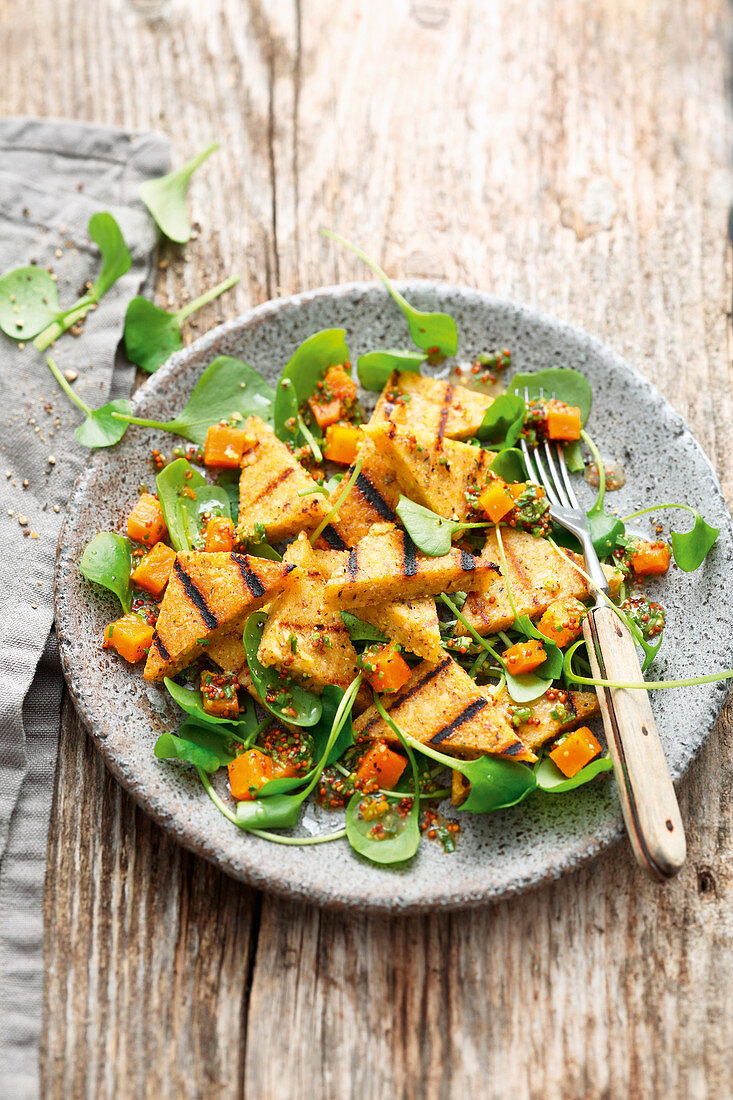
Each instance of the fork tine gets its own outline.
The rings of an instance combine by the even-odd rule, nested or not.
[[[576,495],[573,489],[565,461],[564,450],[558,443],[557,447],[558,457],[558,462],[566,492],[571,505],[575,509],[581,509]]]
[[[552,479],[545,469],[540,456],[539,449],[536,449],[534,453],[534,460],[540,475],[540,482],[544,488],[550,503],[562,507],[562,502],[557,493]]]
[[[571,507],[570,501],[564,486],[556,468],[552,450],[548,441],[545,441],[544,446],[545,455],[552,475],[552,484],[562,506]]]
[[[528,446],[525,440],[521,438],[520,444],[529,480],[535,484],[540,485],[541,483],[532,463]]]

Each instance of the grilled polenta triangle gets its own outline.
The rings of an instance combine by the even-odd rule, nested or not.
[[[398,599],[402,600],[471,588],[481,588],[484,578],[492,575],[491,562],[482,563],[467,552],[451,548],[449,554],[439,557],[427,557],[419,554],[408,533],[391,525],[377,525],[345,556],[345,560],[333,573],[326,586],[326,600],[331,606],[346,610],[368,604],[379,605]]]
[[[463,439],[475,435],[493,398],[443,380],[425,377],[413,372],[393,371],[385,386],[372,415],[370,425],[377,426],[391,423],[402,426],[420,425],[421,429],[434,438]]]
[[[377,449],[391,466],[404,493],[412,500],[447,518],[462,521],[466,519],[471,503],[486,486],[488,470],[495,456],[494,452],[449,439],[439,439],[422,430],[389,425],[369,429],[369,437]]]
[[[346,546],[352,547],[367,534],[374,524],[387,522],[399,523],[395,511],[400,495],[400,488],[394,471],[377,450],[369,438],[365,436],[360,445],[358,456],[362,461],[361,469],[353,488],[339,509],[336,517],[331,525]],[[353,465],[346,472],[343,478],[348,479],[353,472]]]
[[[386,603],[365,604],[359,607],[359,617],[384,632],[390,640],[400,644],[407,651],[430,661],[439,661],[441,654],[441,638],[435,601],[433,597],[424,597],[411,600],[397,601]]]
[[[403,733],[424,744],[433,746],[443,752],[460,756],[485,753],[511,756],[515,760],[532,761],[537,758],[521,741],[508,721],[503,709],[490,694],[484,694],[467,673],[448,655],[437,662],[423,662],[414,669],[411,677],[399,692],[381,695],[381,702]],[[398,741],[395,733],[373,705],[354,721],[355,738]]]
[[[164,596],[144,671],[145,678],[152,681],[173,675],[203,652],[207,642],[215,633],[230,634],[236,622],[243,628],[246,617],[268,600],[284,585],[293,569],[293,565],[235,553],[210,553],[191,551],[177,554]]]
[[[287,447],[260,418],[253,416],[245,421],[244,429],[250,439],[241,460],[242,470],[239,486],[239,511],[238,536],[243,541],[255,539],[262,528],[267,542],[275,542],[289,538],[304,530],[313,530],[328,512],[328,504],[321,494],[299,496],[300,491],[314,490],[315,482],[289,451]]]
[[[532,723],[522,722],[516,729],[517,735],[527,747],[533,750],[539,747],[547,741],[582,724],[600,713],[600,706],[595,692],[564,691],[560,689],[551,689],[554,698],[548,698],[547,693],[528,705],[532,712]],[[501,706],[509,720],[513,704],[505,686],[496,694],[497,704]]]
[[[319,554],[312,549],[306,535],[302,533],[286,552],[284,561],[299,569],[288,589],[274,599],[269,610],[258,653],[262,665],[277,667],[293,676],[311,690],[319,694],[328,683],[346,689],[356,674],[357,655],[347,629],[338,613],[325,606],[325,577],[319,565]]]
[[[507,562],[509,584],[517,615],[527,614],[533,619],[539,617],[556,598],[569,597],[585,600],[589,595],[587,583],[571,562],[583,567],[583,559],[569,551],[558,554],[546,539],[537,538],[525,531],[502,527],[502,539]],[[494,569],[481,591],[470,591],[462,611],[467,621],[481,634],[486,635],[509,628],[515,618],[499,563],[501,559],[495,531],[491,528],[479,561]],[[617,570],[603,565],[613,595],[618,591],[621,577]],[[456,628],[456,634],[467,634],[466,628],[459,622]]]

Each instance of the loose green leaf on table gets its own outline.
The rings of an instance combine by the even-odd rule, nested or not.
[[[289,723],[305,727],[315,726],[322,714],[322,701],[319,696],[303,688],[291,681],[282,680],[276,669],[262,665],[258,658],[258,651],[267,617],[263,612],[259,611],[249,616],[244,629],[243,640],[250,673],[257,692],[265,707],[278,718]],[[274,695],[279,696],[277,701],[268,701],[268,695],[274,700]]]
[[[435,557],[444,556],[450,552],[453,535],[459,531],[490,526],[488,523],[463,523],[447,519],[416,503],[401,495],[396,511],[408,534],[419,550],[427,556]]]
[[[91,409],[75,392],[61,372],[53,359],[48,357],[47,366],[66,395],[85,415],[86,419],[75,429],[75,435],[79,443],[90,448],[104,448],[117,443],[125,434],[128,424],[117,417],[128,415],[132,407],[128,399],[116,399],[96,410]]]
[[[402,310],[407,320],[411,336],[416,345],[433,356],[437,355],[443,358],[456,355],[458,340],[457,326],[454,319],[449,315],[439,312],[423,312],[413,307],[396,288],[383,270],[360,248],[339,235],[328,230],[322,230],[324,235],[336,241],[357,255],[374,273],[382,282],[395,302]]]
[[[157,493],[172,545],[177,550],[182,551],[202,548],[204,536],[204,515],[231,518],[228,492],[221,487],[209,485],[201,474],[185,459],[180,458],[169,464],[157,475],[156,482]]]
[[[258,416],[266,422],[271,422],[274,393],[271,386],[252,368],[241,360],[226,356],[218,356],[203,372],[182,412],[172,420],[164,422],[133,416],[120,416],[120,420],[146,427],[155,428],[179,435],[200,446],[205,443],[208,428],[222,420],[238,419],[238,422],[252,415]]]
[[[357,361],[357,375],[360,383],[365,389],[377,392],[382,390],[393,371],[408,371],[420,374],[420,366],[425,360],[425,354],[408,351],[390,350],[370,352],[360,356]]]
[[[153,373],[176,351],[181,349],[183,345],[180,329],[186,319],[238,283],[239,275],[229,278],[175,312],[167,312],[141,296],[133,298],[128,306],[125,318],[124,337],[126,355],[130,361],[148,373]]]
[[[352,613],[344,611],[340,611],[340,616],[349,633],[352,642],[387,642],[388,638],[381,630],[369,623],[362,620]]]
[[[284,368],[276,389],[274,401],[274,429],[277,437],[285,441],[293,441],[299,408],[314,392],[329,367],[339,365],[349,361],[350,355],[345,339],[345,329],[335,328],[318,331],[302,342]]]
[[[146,181],[139,187],[139,194],[161,231],[167,238],[176,243],[185,243],[190,239],[191,229],[186,207],[186,196],[192,174],[219,146],[219,142],[214,142],[179,168],[159,178]]]
[[[85,548],[80,563],[80,570],[87,580],[101,585],[117,595],[124,611],[129,613],[131,609],[132,593],[131,574],[132,568],[131,545],[129,540],[120,535],[110,532],[101,532],[94,537]]]
[[[56,282],[44,268],[29,266],[12,270],[0,278],[0,329],[14,340],[25,341],[34,337],[61,314]]]
[[[570,778],[565,776],[549,757],[543,758],[534,768],[534,773],[537,783],[537,789],[545,793],[551,793],[555,794],[573,790],[585,784],[599,774],[613,770],[613,763],[609,756],[600,756],[591,761],[574,776]]]
[[[517,394],[524,399],[526,388],[529,399],[540,397],[540,390],[546,400],[554,395],[557,400],[580,409],[581,423],[584,425],[588,418],[592,401],[592,390],[589,382],[583,375],[571,368],[548,368],[537,372],[516,374],[508,384],[508,392]]]
[[[476,433],[477,438],[483,442],[495,443],[500,442],[504,448],[513,448],[518,438],[524,423],[526,412],[526,405],[523,397],[516,394],[505,393],[497,397],[488,408]]]

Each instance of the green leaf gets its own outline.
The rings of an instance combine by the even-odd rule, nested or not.
[[[541,390],[547,400],[554,395],[558,400],[580,409],[581,422],[584,426],[589,414],[592,400],[592,390],[589,382],[582,374],[570,368],[549,368],[537,372],[516,374],[509,384],[509,391],[523,397],[527,388],[529,398],[539,397]]]
[[[61,315],[56,282],[45,269],[34,266],[16,268],[0,278],[0,329],[13,339],[20,341],[30,340]]]
[[[529,703],[543,696],[554,680],[533,672],[515,675],[511,673],[504,666],[504,673],[506,680],[507,690],[513,702],[519,704]]]
[[[674,558],[679,568],[686,572],[694,571],[700,566],[716,541],[720,532],[709,524],[694,510],[690,509],[695,516],[694,526],[689,533],[671,532],[671,541]]]
[[[405,315],[413,342],[420,348],[432,354],[436,353],[443,358],[456,355],[458,339],[457,327],[454,319],[446,314],[438,312],[426,312],[420,311],[411,306],[400,292],[396,289],[387,275],[362,249],[329,230],[323,230],[324,235],[338,242],[356,254],[374,273],[382,282],[395,302],[402,310]]]
[[[401,495],[396,511],[408,534],[419,550],[427,556],[438,557],[447,555],[451,548],[452,538],[455,533],[466,529],[488,527],[489,523],[463,523],[443,518],[425,507],[417,504]]]
[[[523,426],[526,413],[526,405],[523,397],[515,394],[505,393],[496,398],[488,408],[476,433],[478,439],[484,442],[501,442],[503,447],[512,448],[516,442]]]
[[[458,809],[470,813],[488,813],[514,805],[523,800],[538,785],[533,771],[524,764],[485,754],[475,761],[468,761],[446,755],[405,735],[406,741],[413,749],[462,774],[470,781],[471,788],[468,798]]]
[[[229,728],[222,726],[212,728],[210,724],[205,726],[194,718],[187,718],[181,725],[178,732],[179,737],[209,750],[217,755],[221,765],[227,765],[237,756],[237,746],[249,737],[256,723],[254,707],[248,698],[245,711],[240,713],[241,717]]]
[[[349,361],[350,355],[345,340],[345,330],[339,328],[319,331],[306,339],[297,349],[285,367],[275,393],[274,404],[274,429],[277,437],[285,441],[293,442],[295,433],[286,426],[287,422],[297,416],[299,408],[312,394],[330,366],[339,365]]]
[[[581,786],[593,779],[599,774],[613,770],[613,763],[609,756],[602,756],[594,759],[572,778],[567,778],[548,756],[543,758],[534,769],[534,773],[537,783],[537,789],[545,793],[563,793]]]
[[[526,482],[527,478],[522,452],[515,448],[507,448],[498,453],[490,466],[490,470],[508,483]]]
[[[340,611],[340,616],[349,633],[352,642],[360,642],[364,641],[373,642],[387,642],[389,638],[380,630],[371,624],[366,622],[349,612],[344,611]]]
[[[588,514],[590,532],[594,547],[599,558],[607,557],[616,548],[619,538],[623,536],[625,528],[623,522],[619,519],[609,515],[602,509],[598,510],[594,507]]]
[[[265,707],[278,718],[289,723],[305,727],[311,727],[317,725],[322,713],[322,701],[319,696],[288,680],[283,680],[276,669],[267,667],[261,664],[258,658],[258,651],[267,616],[261,612],[254,612],[248,619],[244,629],[243,640],[248,664],[255,688]],[[287,695],[286,700],[281,704],[267,702],[268,692],[286,691]],[[295,715],[290,713],[291,708],[295,710]]]
[[[154,755],[159,759],[174,759],[203,768],[208,773],[215,773],[222,764],[219,755],[206,746],[187,740],[168,732],[164,732],[158,738],[154,747]]]
[[[129,425],[115,417],[114,413],[130,414],[133,407],[128,399],[115,399],[99,409],[90,411],[85,419],[75,430],[75,437],[81,445],[91,448],[102,448],[114,445],[123,437]]]
[[[99,212],[92,215],[88,224],[89,235],[99,248],[102,259],[102,267],[97,278],[88,293],[88,297],[94,302],[98,302],[117,280],[129,270],[132,262],[130,254],[116,219],[108,212]]]
[[[205,728],[221,727],[222,733],[228,737],[243,741],[252,728],[255,719],[254,708],[249,699],[244,710],[236,719],[226,719],[209,713],[204,709],[202,693],[198,690],[193,690],[178,684],[169,677],[164,677],[164,683],[169,693],[180,708],[194,720],[196,724]]]
[[[101,532],[95,536],[85,548],[80,563],[80,571],[88,580],[101,585],[117,595],[124,611],[129,613],[131,609],[132,593],[131,574],[132,568],[131,545],[129,540],[120,535],[109,532]]]
[[[359,357],[357,364],[357,374],[360,384],[366,389],[372,391],[381,391],[393,371],[408,371],[420,374],[421,364],[426,360],[423,354],[407,351],[385,350],[367,353]]]
[[[144,182],[139,189],[139,195],[162,232],[167,238],[177,243],[186,243],[190,238],[191,230],[186,207],[186,196],[190,180],[194,171],[219,147],[219,143],[215,142],[178,169],[156,179]]]
[[[178,459],[161,470],[156,479],[157,493],[172,545],[176,550],[183,551],[202,547],[204,529],[203,514],[224,516],[231,519],[228,494],[223,488],[208,485],[203,476],[185,459]]]
[[[124,337],[127,359],[148,373],[153,373],[176,351],[182,347],[181,326],[184,320],[239,282],[239,275],[226,280],[206,293],[175,312],[171,313],[159,308],[145,298],[139,296],[132,299],[128,306],[125,318]]]
[[[278,562],[283,560],[282,555],[275,550],[275,549],[265,542],[259,543],[248,543],[246,551],[248,555]]]
[[[327,753],[326,748],[338,709],[345,695],[345,691],[334,685],[326,685],[321,697],[322,703],[322,715],[318,722],[310,730],[314,740],[316,752],[321,755],[325,753],[325,766],[328,766],[340,758],[347,749],[354,744],[353,727],[349,713],[341,725],[338,737],[330,746]]]
[[[564,443],[564,456],[567,469],[569,473],[583,473],[585,469],[585,464],[583,459],[580,440]]]
[[[216,484],[226,492],[229,499],[230,516],[234,520],[236,524],[239,513],[239,485],[241,474],[241,469],[225,469],[218,474],[216,480]],[[274,560],[282,560],[279,557]]]

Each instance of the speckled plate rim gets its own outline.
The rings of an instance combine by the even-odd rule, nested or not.
[[[344,897],[335,889],[315,889],[300,882],[283,880],[265,870],[255,859],[229,857],[196,830],[195,822],[181,820],[168,804],[127,774],[113,754],[106,751],[106,736],[98,714],[83,690],[84,670],[74,662],[70,644],[74,625],[59,593],[67,555],[69,533],[74,523],[74,503],[83,498],[107,452],[96,452],[83,469],[71,493],[59,539],[54,580],[57,630],[62,669],[76,710],[112,774],[147,813],[185,847],[207,859],[227,873],[252,886],[292,899],[329,908],[404,915],[443,910],[472,908],[537,888],[591,863],[620,839],[624,832],[620,816],[564,848],[555,857],[546,860],[541,870],[527,875],[518,874],[512,883],[479,885],[456,897],[454,892],[433,892],[430,897],[394,898],[364,894]],[[704,463],[727,519],[726,537],[733,541],[733,527],[713,465],[685,422],[648,379],[606,345],[583,330],[521,304],[472,288],[425,280],[410,280],[395,284],[409,298],[411,294],[458,295],[470,302],[513,311],[518,319],[552,330],[559,339],[582,344],[643,390],[652,404],[662,408],[694,446],[699,461]],[[228,338],[285,312],[295,311],[319,299],[336,299],[384,291],[374,282],[353,282],[318,288],[286,298],[265,302],[208,332],[169,359],[133,396],[133,411],[138,414],[164,393],[177,372],[191,360],[216,352]],[[701,732],[680,767],[671,768],[676,783],[687,770],[712,731],[713,724]],[[725,700],[721,695],[717,714]]]

